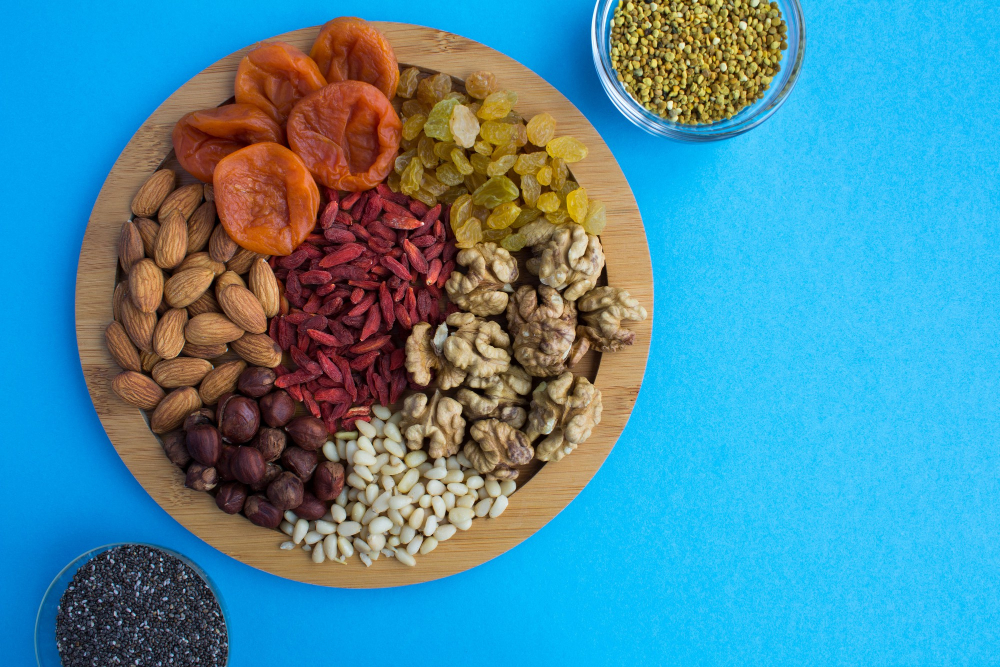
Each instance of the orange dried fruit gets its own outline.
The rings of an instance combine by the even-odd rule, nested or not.
[[[391,46],[385,36],[364,20],[356,17],[340,17],[327,22],[321,29],[309,53],[329,83],[351,80],[362,81],[374,85],[388,98],[392,98],[396,93],[399,77],[398,63]]]
[[[235,81],[235,98],[237,103],[251,104],[261,109],[279,124],[283,124],[295,103],[308,94],[324,86],[327,82],[315,62],[298,48],[285,42],[276,41],[264,44],[250,51],[240,62]]]
[[[214,108],[188,113],[179,120],[173,129],[172,140],[175,154],[182,167],[198,179],[210,183],[213,179],[213,171],[220,160],[226,156],[248,145],[263,142],[284,143],[284,130],[270,116],[255,106],[246,104],[232,104]]]
[[[216,167],[213,179],[215,202],[220,220],[226,232],[240,246],[257,253],[267,255],[288,255],[302,242],[315,226],[320,200],[319,190],[307,167],[297,155],[287,148],[277,143],[257,143],[239,150],[223,158]]]
[[[289,145],[302,159],[320,184],[340,190],[359,191],[372,188],[386,178],[392,169],[400,143],[402,124],[387,97],[371,84],[357,81],[345,81],[330,84],[306,97],[295,106],[288,118],[287,127]]]

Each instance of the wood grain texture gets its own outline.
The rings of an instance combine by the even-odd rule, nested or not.
[[[187,111],[216,106],[231,97],[237,63],[251,46],[220,60],[183,85],[152,114],[124,149],[103,186],[88,223],[79,262],[76,293],[76,327],[83,370],[95,408],[113,445],[138,481],[163,508],[201,539],[244,563],[279,576],[320,585],[354,588],[372,588],[419,583],[458,573],[502,554],[540,529],[574,499],[603,463],[622,431],[639,392],[649,347],[653,312],[653,286],[649,253],[640,214],[627,182],[609,149],[583,115],[559,92],[523,65],[479,43],[442,31],[399,23],[376,23],[388,37],[400,62],[445,72],[462,79],[474,70],[486,69],[495,73],[501,85],[519,93],[518,111],[526,117],[545,110],[558,120],[558,133],[576,136],[591,149],[588,158],[572,166],[574,175],[590,196],[606,203],[609,223],[602,239],[607,258],[607,282],[626,289],[646,307],[650,318],[636,326],[636,345],[603,360],[596,372],[596,383],[604,395],[603,420],[588,442],[560,462],[546,465],[515,493],[506,512],[498,519],[480,520],[418,561],[414,569],[384,557],[367,569],[354,557],[344,565],[329,563],[314,565],[303,553],[278,551],[277,546],[286,537],[217,510],[212,496],[184,489],[182,472],[167,461],[142,412],[122,402],[110,390],[111,380],[119,371],[104,345],[104,329],[112,319],[112,297],[116,272],[116,242],[121,223],[129,218],[131,199],[145,179],[172,155],[170,135],[175,122]],[[318,30],[315,26],[278,36],[307,52]]]

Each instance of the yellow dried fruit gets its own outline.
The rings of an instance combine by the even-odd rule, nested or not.
[[[415,114],[409,117],[403,124],[402,131],[402,138],[408,141],[415,139],[419,136],[427,119],[427,116],[423,114]]]
[[[491,161],[487,167],[486,174],[491,177],[506,174],[511,168],[517,160],[516,156],[512,155],[505,155]]]
[[[603,231],[606,225],[606,211],[605,206],[602,202],[592,199],[589,203],[588,210],[584,220],[581,224],[589,234],[600,235]]]
[[[553,139],[555,135],[556,121],[550,114],[544,112],[533,116],[527,125],[527,140],[533,144],[540,147],[545,147],[548,142]]]
[[[488,217],[486,221],[487,228],[495,229],[505,229],[511,226],[520,213],[521,209],[514,202],[506,202],[496,207]]]
[[[559,158],[568,163],[573,163],[584,159],[588,153],[588,149],[583,143],[572,137],[567,136],[552,139],[546,143],[545,148],[547,153],[554,158]]]
[[[519,251],[525,247],[527,239],[521,233],[512,233],[501,240],[501,247],[502,247],[511,252]]]
[[[540,195],[535,206],[543,212],[548,213],[558,210],[561,204],[558,195],[553,192],[547,192]]]
[[[538,170],[535,176],[539,184],[543,186],[547,186],[551,184],[553,170],[548,164]]]
[[[486,97],[477,113],[478,117],[484,120],[494,120],[504,118],[510,113],[518,98],[516,94],[512,91],[498,91],[490,94]]]
[[[482,225],[479,218],[471,217],[455,230],[456,247],[461,248],[472,248],[483,239]]]
[[[473,146],[480,130],[480,124],[474,113],[467,106],[459,105],[454,108],[449,123],[449,128],[456,144],[465,148],[469,148]]]
[[[578,224],[583,222],[588,212],[588,200],[586,191],[583,187],[579,187],[566,194],[566,210],[572,220]]]

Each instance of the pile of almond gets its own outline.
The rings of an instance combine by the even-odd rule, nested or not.
[[[168,168],[153,173],[130,204],[135,218],[123,225],[117,246],[123,275],[113,294],[114,321],[106,328],[106,344],[115,361],[124,369],[112,382],[112,389],[127,403],[151,412],[150,425],[155,434],[177,429],[187,415],[205,405],[214,405],[222,394],[233,391],[246,363],[273,368],[280,364],[282,352],[267,334],[268,320],[281,310],[283,291],[265,257],[239,247],[217,221],[212,186],[198,183],[176,187],[176,174]]]

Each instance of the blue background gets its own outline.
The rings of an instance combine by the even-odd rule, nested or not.
[[[1000,47],[994,3],[805,1],[808,43],[804,72],[793,95],[772,119],[747,135],[715,145],[687,146],[651,138],[626,122],[603,95],[590,60],[590,2],[508,2],[490,6],[441,2],[150,2],[9,4],[2,25],[3,229],[2,298],[4,527],[0,534],[0,663],[32,665],[33,615],[48,582],[65,563],[87,548],[121,539],[157,541],[190,555],[216,579],[230,608],[233,664],[391,664],[479,663],[571,664],[983,664],[1000,660],[997,446],[1000,440],[997,211],[1000,197],[996,57]],[[202,68],[248,43],[343,14],[424,24],[459,33],[507,53],[545,77],[584,112],[607,141],[629,179],[645,221],[656,281],[654,345],[633,419],[605,465],[576,501],[532,539],[488,564],[443,581],[407,588],[365,592],[330,590],[289,582],[249,568],[204,545],[159,509],[122,465],[95,416],[80,370],[74,330],[73,299],[77,258],[89,211],[119,151],[159,102]]]

